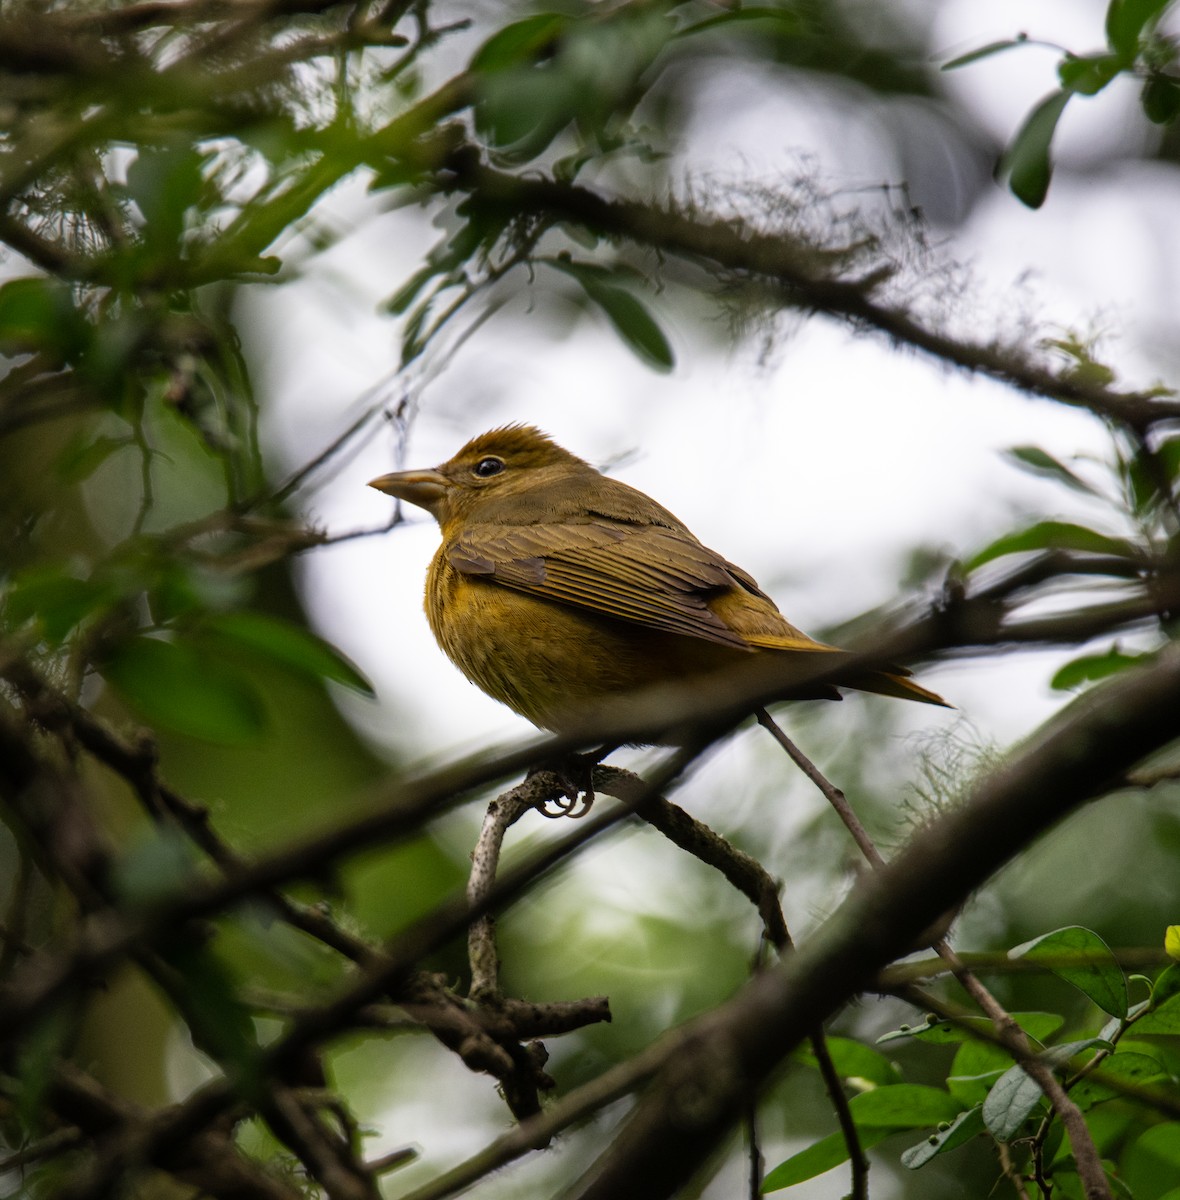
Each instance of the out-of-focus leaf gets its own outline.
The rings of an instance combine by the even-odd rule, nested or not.
[[[840,1165],[848,1160],[849,1154],[847,1143],[842,1134],[835,1133],[825,1137],[786,1160],[768,1172],[763,1182],[762,1191],[768,1193],[781,1190],[813,1178]],[[860,1130],[860,1141],[862,1150],[870,1149],[895,1131],[885,1128]]]
[[[940,69],[944,71],[954,70],[1015,47],[1025,45],[1028,40],[1026,36],[1019,35],[1014,38],[994,41],[950,60],[942,64]]]
[[[1090,930],[1077,925],[1060,929],[1023,943],[1009,951],[1009,957],[1044,962],[1048,969],[1083,992],[1104,1011],[1116,1017],[1125,1017],[1128,1009],[1128,995],[1125,975],[1102,938]],[[1089,961],[1079,965],[1055,965],[1053,960],[1070,956],[1082,957]]]
[[[977,1105],[960,1113],[949,1126],[930,1136],[922,1142],[904,1151],[901,1156],[901,1163],[909,1169],[917,1169],[936,1156],[956,1148],[984,1131],[982,1105]]]
[[[1065,484],[1075,490],[1091,496],[1102,496],[1101,492],[1075,473],[1067,466],[1041,448],[1034,446],[1016,446],[1004,452],[1006,456],[1022,469],[1034,474],[1054,479]]]
[[[1141,556],[1138,547],[1128,540],[1108,535],[1074,523],[1050,520],[1037,523],[1025,529],[1002,536],[971,557],[964,565],[964,571],[970,572],[991,561],[1009,554],[1050,549],[1076,550],[1137,559]]]
[[[1082,656],[1066,664],[1055,673],[1049,684],[1055,690],[1070,690],[1106,677],[1138,664],[1152,657],[1150,653],[1136,654],[1127,654],[1119,650],[1116,646],[1104,654]]]
[[[1109,0],[1105,22],[1105,29],[1108,46],[1128,64],[1136,57],[1140,38],[1146,26],[1163,12],[1171,0]]]
[[[122,899],[131,906],[145,908],[179,892],[193,872],[196,860],[192,843],[177,830],[165,825],[153,826],[147,836],[118,862],[115,874],[115,885]]]
[[[375,695],[372,686],[355,665],[333,646],[309,631],[282,619],[257,612],[242,611],[222,614],[207,619],[201,626],[202,641],[211,636],[231,643],[233,648],[244,651],[313,679],[329,679],[371,697]]]
[[[1139,1019],[1134,1026],[1136,1036],[1152,1035],[1157,1036],[1180,1036],[1180,992],[1170,996]]]
[[[777,33],[801,33],[806,31],[805,19],[797,12],[785,7],[780,8],[763,6],[745,6],[740,8],[735,8],[685,27],[677,32],[677,38],[685,38],[723,27],[741,23],[769,21],[778,26]]]
[[[13,355],[43,351],[69,359],[88,341],[89,326],[75,308],[69,287],[60,281],[41,277],[16,278],[0,285],[0,353]]]
[[[88,617],[103,612],[118,599],[118,590],[104,582],[76,578],[60,568],[43,568],[23,573],[15,580],[5,599],[3,610],[6,618],[15,628],[35,619],[45,639],[53,645],[60,645],[73,630]]]
[[[854,1039],[838,1037],[826,1037],[826,1046],[834,1067],[841,1078],[864,1080],[879,1086],[902,1082],[896,1067],[886,1057],[865,1044]],[[798,1054],[799,1061],[818,1069],[818,1064],[810,1048],[805,1046]]]
[[[232,975],[210,945],[181,936],[161,949],[169,964],[182,978],[185,998],[182,1012],[189,1024],[194,1043],[218,1062],[229,1066],[247,1088],[252,1086],[257,1067],[259,1052],[257,1036],[249,1010],[240,998]]]
[[[1161,1197],[1174,1188],[1180,1176],[1180,1122],[1170,1121],[1149,1127],[1122,1155],[1123,1177],[1136,1197]]]
[[[662,371],[670,370],[674,365],[674,354],[662,330],[641,302],[629,291],[615,281],[616,277],[604,268],[567,259],[549,259],[550,265],[577,280],[587,295],[604,313],[627,345],[646,364]]]
[[[505,26],[482,44],[473,57],[470,65],[472,70],[482,72],[503,70],[532,60],[538,55],[551,49],[553,42],[570,23],[570,17],[559,13],[540,13]]]
[[[143,232],[146,241],[163,252],[174,253],[179,245],[187,223],[186,215],[190,209],[200,204],[204,190],[203,168],[207,155],[193,148],[191,143],[183,141],[171,146],[155,147],[141,147],[135,159],[127,169],[126,191],[143,215]]]
[[[1180,962],[1180,925],[1170,925],[1165,929],[1164,944],[1165,953],[1175,962]],[[1174,973],[1175,982],[1173,986],[1176,990],[1180,990],[1180,974],[1175,967],[1169,967],[1164,974],[1170,971]],[[1153,997],[1156,992],[1153,988]],[[1157,989],[1160,981],[1157,981]]]
[[[1057,124],[1073,92],[1066,90],[1058,90],[1045,97],[1030,113],[1002,156],[997,171],[999,178],[1007,178],[1011,191],[1025,206],[1036,209],[1044,203],[1052,172],[1050,149]]]
[[[120,437],[99,436],[93,438],[86,436],[74,442],[59,456],[57,464],[60,477],[64,483],[71,484],[80,482],[90,476],[106,459],[119,450],[135,442],[130,436]]]
[[[1168,77],[1154,73],[1144,83],[1141,94],[1141,105],[1145,114],[1152,123],[1163,125],[1171,124],[1180,113],[1180,84]]]
[[[101,674],[130,706],[148,721],[189,736],[220,743],[243,744],[257,740],[266,728],[265,710],[260,695],[244,675],[182,643],[137,635],[118,644],[102,667]]]
[[[1083,1111],[1122,1094],[1117,1085],[1121,1083],[1136,1086],[1149,1084],[1167,1077],[1167,1072],[1155,1058],[1138,1052],[1128,1051],[1118,1051],[1108,1057],[1092,1072],[1076,1083],[1070,1091],[1071,1097]]]
[[[982,1108],[982,1118],[989,1132],[1000,1142],[1010,1141],[1019,1132],[1025,1121],[1041,1101],[1043,1094],[1038,1084],[1027,1075],[1021,1066],[1015,1065],[1001,1077],[990,1090]]]
[[[1101,53],[1084,56],[1067,55],[1058,65],[1058,76],[1063,88],[1084,95],[1094,95],[1103,89],[1120,73],[1121,61],[1118,55]]]

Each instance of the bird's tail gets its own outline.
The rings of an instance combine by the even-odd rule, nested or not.
[[[934,692],[913,681],[908,670],[892,666],[886,670],[875,671],[851,680],[845,685],[863,691],[950,708],[954,707]]]

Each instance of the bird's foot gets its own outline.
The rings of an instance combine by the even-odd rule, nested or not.
[[[559,794],[546,797],[536,807],[542,815],[554,819],[565,817],[576,819],[586,816],[591,810],[595,797],[593,782],[593,770],[615,747],[609,744],[591,752],[581,754],[573,753],[529,771],[530,777],[545,770],[554,776]]]

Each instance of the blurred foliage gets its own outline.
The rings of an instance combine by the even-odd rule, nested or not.
[[[671,187],[665,164],[693,117],[696,86],[723,64],[815,81],[869,105],[902,96],[937,105],[965,147],[984,140],[971,115],[943,98],[912,7],[859,4],[565,3],[452,14],[442,4],[141,2],[9,4],[0,12],[0,244],[0,693],[6,752],[0,849],[0,979],[19,979],[37,951],[68,956],[97,915],[132,920],[369,812],[408,782],[400,763],[377,755],[340,712],[341,690],[372,696],[360,669],[312,630],[293,581],[292,561],[334,540],[303,517],[308,482],[367,429],[363,421],[292,477],[278,478],[240,335],[243,293],[291,282],[337,235],[321,208],[334,189],[360,182],[380,206],[422,204],[443,233],[383,304],[409,365],[464,313],[473,324],[495,313],[505,285],[547,291],[602,320],[653,370],[675,365],[660,307],[700,301],[711,314],[754,294],[764,303],[864,316],[878,282],[898,267],[856,223],[817,229],[815,213],[771,197],[755,222],[697,201],[646,203]],[[357,966],[462,888],[471,827],[442,820],[323,868],[276,898],[264,890],[149,939],[121,965],[80,980],[0,1052],[0,1182],[10,1194],[171,1196],[179,1185],[112,1141],[207,1079],[228,1081],[239,1101],[221,1131],[267,1164],[224,1195],[290,1195],[333,1178],[275,1106],[271,1090],[334,1087],[331,1135],[368,1163],[372,1124],[427,1142],[433,1172],[470,1125],[472,1151],[503,1122],[490,1085],[461,1066],[444,1034],[427,1047],[413,1016],[372,1006],[336,1030],[323,1063],[271,1063],[271,1043],[356,979]],[[1179,907],[1175,783],[1087,813],[1062,839],[1036,847],[981,895],[961,921],[1037,1048],[1069,1084],[1121,1189],[1141,1200],[1167,1196],[1180,1172],[1180,982],[1158,948]],[[501,922],[507,990],[539,1001],[609,991],[616,1019],[561,1040],[552,1070],[563,1093],[637,1053],[667,1029],[719,1004],[747,978],[760,935],[752,910],[709,871],[648,836],[614,841],[603,854],[643,859],[632,894],[602,899],[602,859],[591,856],[535,888]],[[828,1048],[865,1148],[876,1145],[910,1197],[1035,1181],[1044,1195],[1081,1196],[1068,1145],[1037,1087],[967,1019],[884,1030],[885,1007],[839,1015]],[[1111,461],[1066,463],[1033,445],[1011,450],[1015,465],[1088,498],[1103,515],[1088,524],[1040,514],[945,570],[948,594],[1035,561],[1057,563],[1019,595],[1038,604],[1035,583],[1068,584],[1070,605],[1118,604],[1155,585],[1175,561],[1180,437],[1112,422]],[[1173,122],[1180,96],[1162,0],[1111,0],[1102,52],[1062,55],[1059,89],[1032,112],[1001,162],[1014,193],[1035,207],[1049,188],[1052,138],[1065,105],[1133,74],[1150,121]],[[826,810],[773,837],[739,821],[740,807],[783,803],[778,759],[708,816],[789,882],[788,902],[808,917],[829,912],[853,872],[845,839]],[[849,1144],[828,1120],[810,1051],[765,1098],[769,1189],[784,1188],[845,1162]],[[872,710],[830,741],[842,785],[865,800],[869,826],[889,832],[880,764],[897,751],[889,721]],[[1167,607],[1061,667],[1052,686],[1078,690],[1149,660],[1176,632]],[[468,964],[454,936],[414,962],[462,1012]],[[1061,387],[1111,389],[1114,373],[1068,335],[1048,349],[1065,362]],[[764,235],[791,270],[707,257],[725,233],[747,249]],[[609,1130],[595,1117],[567,1161],[545,1158],[551,1187],[564,1187]],[[926,801],[956,802],[971,780],[932,770]],[[595,190],[640,178],[646,192],[613,208]],[[71,1069],[88,1071],[108,1109],[82,1106]],[[1016,36],[945,64],[956,68],[1023,43]],[[23,753],[55,786],[23,787]],[[1095,858],[1128,886],[1094,888]],[[1125,964],[1127,950],[1146,947],[1144,976]]]

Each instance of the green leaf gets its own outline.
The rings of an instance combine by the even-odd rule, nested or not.
[[[135,444],[131,436],[117,437],[102,436],[92,437],[84,435],[67,446],[57,460],[58,473],[64,483],[73,484],[85,480],[111,455],[127,446]]]
[[[1010,1141],[1020,1130],[1026,1120],[1042,1099],[1042,1091],[1038,1084],[1027,1075],[1021,1066],[1015,1065],[1000,1077],[990,1091],[982,1107],[982,1115],[984,1123],[995,1139],[1001,1142]]]
[[[37,277],[11,279],[0,286],[0,353],[11,355],[44,351],[66,358],[72,357],[88,339],[89,326],[75,308],[70,288],[61,281]]]
[[[956,1148],[984,1131],[982,1105],[977,1105],[960,1113],[948,1127],[930,1136],[922,1142],[904,1151],[901,1156],[902,1165],[910,1169],[917,1169],[936,1156]]]
[[[1121,63],[1119,55],[1100,53],[1086,56],[1067,55],[1058,65],[1058,76],[1064,89],[1083,95],[1095,95],[1104,88],[1120,73]]]
[[[477,50],[470,63],[471,70],[479,72],[500,71],[532,61],[539,55],[551,49],[553,42],[570,23],[570,17],[559,13],[540,13],[510,24],[499,30]]]
[[[1013,1065],[1013,1056],[994,1042],[972,1038],[962,1043],[956,1053],[947,1076],[946,1083],[948,1090],[964,1108],[982,1103],[995,1081]],[[1020,1025],[1034,1042],[1042,1046],[1065,1022],[1061,1014],[1039,1013],[1013,1014]],[[976,1018],[980,1032],[993,1032],[992,1022],[985,1018]]]
[[[1101,492],[1079,476],[1063,463],[1039,447],[1026,445],[1014,447],[1004,451],[1005,456],[1012,460],[1016,466],[1033,474],[1054,479],[1082,493],[1093,496],[1102,496]]]
[[[1180,992],[1170,996],[1135,1022],[1134,1029],[1136,1036],[1151,1035],[1180,1036]]]
[[[685,27],[677,32],[676,38],[686,38],[725,26],[756,21],[771,21],[780,27],[773,32],[778,34],[789,33],[803,33],[807,31],[805,20],[799,13],[783,7],[748,6],[732,9]]]
[[[1167,1073],[1157,1059],[1143,1053],[1131,1051],[1118,1051],[1110,1056],[1071,1088],[1070,1096],[1084,1112],[1097,1104],[1120,1096],[1119,1083],[1138,1086],[1148,1084],[1168,1077]]]
[[[853,1097],[848,1104],[858,1128],[910,1129],[933,1126],[943,1121],[951,1121],[959,1114],[962,1106],[944,1089],[918,1084],[895,1084],[875,1088]]]
[[[1125,975],[1104,941],[1094,932],[1079,926],[1062,928],[1022,944],[1009,951],[1009,957],[1044,962],[1053,973],[1079,989],[1104,1011],[1116,1017],[1125,1017],[1128,1010],[1128,995]],[[1090,961],[1077,965],[1055,966],[1053,960],[1064,957],[1083,958]]]
[[[1171,124],[1180,113],[1180,85],[1174,79],[1154,73],[1145,81],[1141,94],[1141,105],[1145,114],[1151,122],[1161,125]]]
[[[119,597],[118,590],[106,583],[88,579],[78,579],[56,566],[24,572],[14,580],[4,603],[4,617],[14,628],[36,620],[44,639],[52,645],[60,645],[78,625],[90,617],[105,612]]]
[[[1146,1130],[1122,1155],[1122,1175],[1136,1197],[1158,1197],[1173,1188],[1180,1177],[1180,1122],[1171,1121],[1156,1125]]]
[[[116,645],[100,672],[120,696],[146,720],[185,735],[217,743],[244,744],[258,740],[266,726],[265,710],[258,692],[245,676],[185,644],[146,636],[134,636]]]
[[[1154,657],[1151,653],[1129,654],[1121,652],[1116,645],[1104,654],[1082,656],[1066,664],[1055,673],[1050,682],[1052,689],[1061,691],[1072,690],[1086,684],[1112,675]]]
[[[1164,968],[1152,986],[1151,1003],[1153,1007],[1176,995],[1180,994],[1180,964],[1174,962]],[[1165,950],[1171,958],[1173,954],[1165,941]],[[1169,930],[1179,928],[1176,926],[1169,926]]]
[[[1001,158],[997,171],[999,178],[1007,177],[1011,191],[1026,206],[1035,209],[1042,205],[1046,196],[1052,172],[1050,153],[1051,144],[1057,124],[1073,92],[1061,89],[1044,98],[1031,112]]]
[[[884,1034],[877,1039],[878,1044],[905,1038],[914,1038],[934,1044],[960,1043],[977,1041],[980,1037],[985,1038],[995,1029],[989,1018],[978,1016],[968,1016],[955,1022],[931,1020]],[[1011,1014],[1024,1031],[1039,1042],[1044,1043],[1065,1021],[1059,1014],[1032,1011]]]
[[[896,1067],[883,1055],[866,1045],[853,1039],[829,1036],[825,1039],[828,1053],[839,1076],[844,1079],[865,1080],[878,1086],[899,1083],[901,1079]],[[803,1063],[818,1070],[818,1064],[809,1046],[804,1048],[796,1056]]]
[[[1156,20],[1171,0],[1110,0],[1106,13],[1105,28],[1108,45],[1126,63],[1132,62],[1137,54],[1140,38],[1146,26]]]
[[[594,264],[579,263],[569,259],[546,259],[550,265],[577,280],[587,295],[603,312],[632,351],[648,365],[662,371],[671,370],[674,365],[674,354],[662,330],[639,300],[616,281],[617,276]]]
[[[1019,35],[1015,38],[994,41],[948,61],[940,66],[942,71],[954,70],[1015,47],[1025,45],[1028,40],[1026,35]]]
[[[849,1156],[847,1144],[842,1134],[835,1133],[825,1137],[776,1166],[765,1177],[762,1187],[763,1193],[777,1191],[811,1179],[832,1169],[847,1161]],[[861,1131],[860,1138],[862,1150],[867,1150],[886,1138],[894,1131],[887,1129]]]
[[[217,615],[203,622],[200,629],[202,641],[209,636],[231,643],[231,649],[243,650],[269,662],[315,680],[329,679],[371,697],[375,694],[372,686],[355,665],[333,646],[309,631],[283,619],[256,612],[239,611]]]
[[[964,565],[964,571],[970,572],[989,562],[1006,555],[1048,549],[1071,550],[1112,555],[1137,560],[1141,556],[1135,544],[1125,539],[1114,537],[1074,523],[1050,520],[1037,523],[1025,529],[1000,537],[969,559]]]

